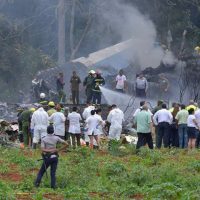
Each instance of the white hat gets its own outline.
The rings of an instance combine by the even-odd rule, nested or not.
[[[46,97],[45,93],[40,93],[40,98],[43,99]]]

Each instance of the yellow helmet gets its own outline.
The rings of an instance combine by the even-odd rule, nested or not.
[[[34,108],[30,108],[30,109],[31,112],[35,112],[37,110]]]
[[[200,47],[198,46],[197,46],[193,49],[196,51],[200,51]]]
[[[53,107],[55,107],[55,103],[52,101],[51,100],[48,104],[48,106]]]

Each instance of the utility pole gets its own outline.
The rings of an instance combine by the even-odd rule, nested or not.
[[[60,66],[64,64],[65,62],[65,0],[59,0],[58,5],[58,65]]]

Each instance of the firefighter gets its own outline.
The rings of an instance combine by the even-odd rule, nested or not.
[[[92,95],[93,97],[92,90],[93,81],[95,77],[95,72],[94,70],[90,70],[88,76],[84,79],[83,84],[84,87],[85,85],[85,90],[87,99],[87,103],[90,103],[92,100]]]
[[[101,93],[100,86],[101,86],[105,85],[105,81],[103,77],[102,78],[101,73],[100,71],[96,71],[96,76],[93,80],[92,86],[93,90],[92,88],[93,96],[92,94],[93,98],[93,104],[95,104],[100,105],[101,103]]]

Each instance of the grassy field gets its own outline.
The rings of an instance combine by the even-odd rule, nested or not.
[[[1,154],[0,161],[1,165],[0,170],[0,199],[15,199],[24,200],[35,199],[39,200],[46,199],[58,200],[67,199],[83,199],[87,200],[92,199],[134,199],[138,200],[143,199],[176,199],[191,200],[200,199],[200,151],[197,150],[190,152],[186,150],[178,150],[174,149],[166,150],[157,150],[151,151],[145,148],[137,154],[134,147],[127,145],[126,148],[120,149],[118,144],[113,144],[110,152],[104,151],[91,150],[85,147],[67,152],[60,153],[59,163],[57,173],[57,190],[50,190],[50,180],[45,175],[40,188],[34,188],[33,183],[42,161],[37,161],[40,157],[40,152],[38,151],[0,148]]]

